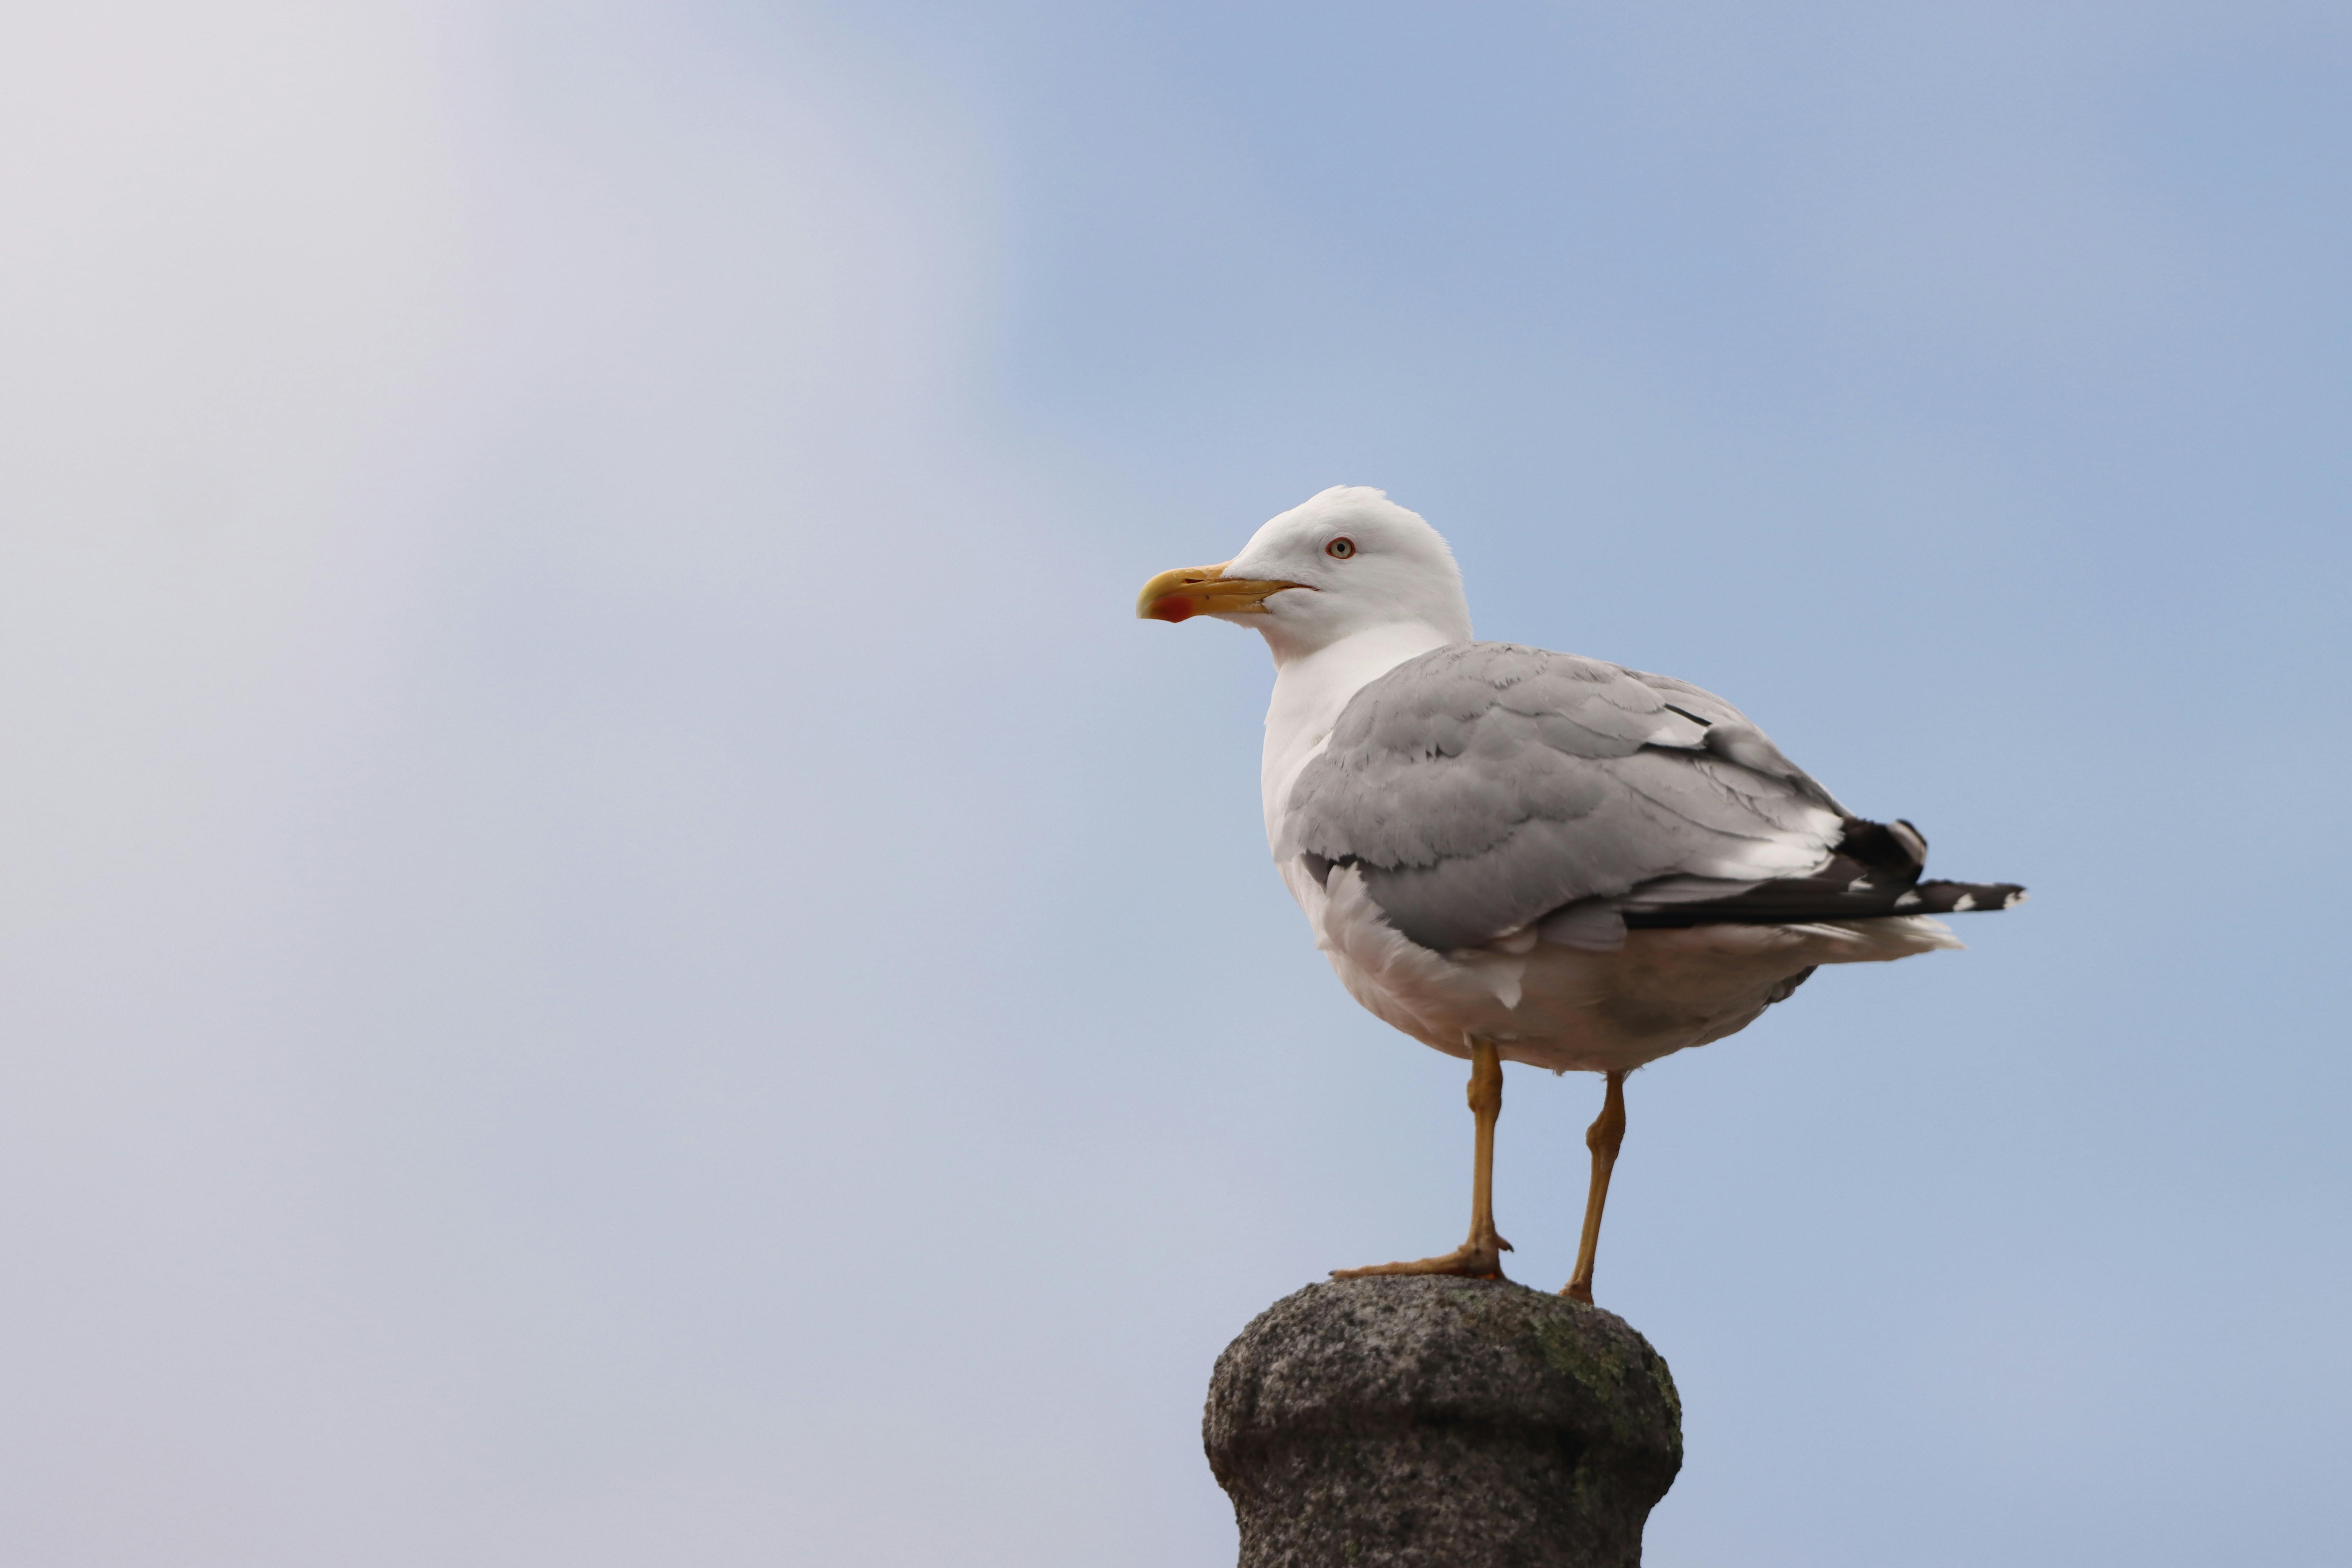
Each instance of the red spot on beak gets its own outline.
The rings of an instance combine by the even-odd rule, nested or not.
[[[1154,602],[1150,610],[1150,617],[1178,625],[1197,614],[1195,605],[1189,598],[1180,595],[1169,595]]]

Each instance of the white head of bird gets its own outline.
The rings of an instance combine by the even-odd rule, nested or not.
[[[1369,487],[1339,486],[1328,489],[1265,523],[1235,557],[1220,564],[1163,572],[1146,584],[1137,605],[1139,617],[1178,622],[1204,614],[1264,634],[1278,668],[1366,633],[1432,647],[1472,640],[1471,624],[1460,573],[1446,542],[1424,519]]]

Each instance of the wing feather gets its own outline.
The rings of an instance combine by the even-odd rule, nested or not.
[[[1325,750],[1301,772],[1288,802],[1288,834],[1313,866],[1354,865],[1388,919],[1411,940],[1441,950],[1479,945],[1585,900],[1615,898],[1663,879],[1683,879],[1664,902],[1696,898],[1692,886],[1713,886],[1733,895],[1763,879],[1803,876],[1829,865],[1847,814],[1729,703],[1694,686],[1596,660],[1505,643],[1443,647],[1409,661],[1363,688],[1345,709]]]

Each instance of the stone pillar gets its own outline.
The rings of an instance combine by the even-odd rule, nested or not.
[[[1253,1321],[1217,1360],[1204,1417],[1204,1440],[1213,1471],[1234,1502],[1241,1533],[1239,1568],[1631,1568],[1639,1563],[1643,1524],[1681,1467],[1680,1405],[1664,1359],[1613,1313],[1507,1282],[1438,1277],[1391,1277],[1318,1283],[1280,1300]]]

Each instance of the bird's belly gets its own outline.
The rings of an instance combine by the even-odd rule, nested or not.
[[[1623,1070],[1737,1032],[1759,1016],[1780,985],[1808,964],[1781,961],[1759,963],[1685,949],[1683,931],[1632,932],[1624,950],[1607,954],[1542,944],[1521,955],[1436,955],[1433,963],[1362,968],[1342,951],[1329,953],[1337,973],[1358,1001],[1384,1020],[1447,1054],[1465,1058],[1471,1036],[1496,1040],[1505,1058],[1557,1070]]]
[[[1541,944],[1529,952],[1520,999],[1501,1047],[1505,1057],[1559,1070],[1621,1071],[1736,1033],[1758,1018],[1790,978],[1819,961],[1796,950],[1708,941],[1719,933],[1748,937],[1756,928],[1703,927],[1629,932],[1624,948],[1606,953]]]
[[[1441,954],[1409,942],[1381,916],[1352,871],[1338,870],[1319,909],[1309,907],[1322,946],[1351,994],[1377,1016],[1439,1050],[1465,1058],[1471,1036],[1495,1040],[1506,1058],[1558,1070],[1622,1071],[1735,1033],[1755,1020],[1795,975],[1822,963],[1888,960],[1955,943],[1938,921],[1906,918],[1802,926],[1715,925],[1629,931],[1623,948],[1604,953],[1530,941],[1518,953],[1487,949]]]

